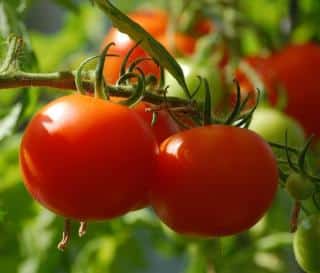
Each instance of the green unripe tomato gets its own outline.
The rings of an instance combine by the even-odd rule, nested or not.
[[[288,129],[288,145],[295,147],[303,147],[305,140],[305,135],[304,131],[300,125],[295,120],[278,110],[267,107],[262,107],[257,109],[253,115],[253,118],[249,128],[257,133],[262,136],[265,140],[285,145],[285,133]]]
[[[309,216],[302,221],[299,225],[297,230],[294,235],[293,247],[295,256],[298,263],[302,269],[309,273],[320,273],[320,255],[319,257],[320,249],[320,214],[315,214],[310,216]]]
[[[291,196],[296,200],[305,200],[311,197],[315,189],[315,185],[308,179],[302,176],[301,174],[297,173],[291,173],[286,182],[286,189]]]
[[[222,94],[221,77],[221,73],[217,67],[215,67],[213,63],[204,63],[196,65],[191,62],[193,61],[186,59],[179,59],[177,60],[181,67],[183,71],[186,81],[188,88],[192,94],[199,84],[199,80],[197,76],[205,77],[208,80],[212,98],[212,105],[217,105],[221,101],[223,93]],[[170,74],[166,72],[165,78],[166,80],[166,85],[169,85],[167,96],[179,97],[185,99],[187,98],[183,90],[175,79]],[[199,103],[203,105],[205,97],[205,92],[204,83],[202,83],[201,87],[198,93],[194,99]]]

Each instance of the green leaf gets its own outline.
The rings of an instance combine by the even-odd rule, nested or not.
[[[19,15],[15,9],[10,6],[7,2],[0,2],[0,36],[2,39],[6,39],[11,35],[15,35],[22,38],[24,42],[24,45],[18,57],[20,62],[21,68],[24,70],[33,70],[37,65],[37,61],[34,53],[32,49],[28,34],[22,21]],[[3,59],[5,57],[0,55]],[[1,38],[0,41],[1,43]]]
[[[1,120],[0,121],[0,141],[4,139],[6,137],[12,134],[13,131],[20,116],[22,109],[22,104],[20,103],[18,103],[14,106],[13,106],[11,110],[6,117],[5,117]]]
[[[144,49],[165,68],[168,70],[177,81],[183,89],[187,96],[190,97],[190,93],[186,84],[183,72],[181,68],[174,58],[170,55],[168,51],[147,32],[138,24],[133,21],[127,16],[114,6],[107,0],[94,0],[99,6],[107,15],[110,19],[115,27],[119,29],[122,32],[128,34],[131,38],[137,42],[141,41],[141,47]]]
[[[18,120],[18,123],[21,123],[29,119],[30,117],[34,112],[37,107],[37,105],[39,94],[38,89],[34,88],[26,89],[25,87],[22,92],[21,97],[19,97],[19,101],[21,102],[22,106]]]
[[[4,38],[8,37],[11,33],[17,34],[17,35],[21,34],[20,29],[20,24],[19,20],[18,15],[12,7],[7,4],[7,2],[1,2],[0,0],[0,35]]]
[[[34,0],[12,0],[8,1],[4,0],[0,0],[0,4],[2,2],[6,2],[6,4],[10,5],[10,7],[14,10],[19,13],[22,13],[32,4]]]

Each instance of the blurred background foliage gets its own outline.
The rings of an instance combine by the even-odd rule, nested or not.
[[[198,273],[207,271],[208,259],[217,249],[214,241],[208,241],[199,246],[192,241],[186,240],[176,235],[160,224],[149,209],[138,211],[109,222],[91,224],[87,235],[79,241],[74,228],[71,244],[63,254],[55,248],[61,236],[62,220],[36,204],[27,193],[22,183],[18,165],[19,142],[26,122],[41,105],[66,92],[55,90],[32,88],[16,90],[2,90],[0,96],[0,235],[0,272],[39,273],[129,273],[156,273],[173,272]],[[6,49],[5,41],[10,32],[23,35],[26,45],[21,55],[25,67],[30,71],[51,71],[75,69],[86,57],[94,55],[100,50],[100,45],[110,24],[107,18],[87,1],[57,0],[0,0],[0,56],[4,57]],[[224,0],[204,1],[215,7],[206,11],[213,19],[219,28],[233,27],[235,31],[232,38],[237,40],[238,51],[240,55],[253,54],[280,47],[289,42],[297,43],[320,39],[320,0],[299,0],[300,12],[294,20],[294,30],[290,18],[295,16],[294,11],[290,14],[288,0]],[[214,262],[217,273],[232,273],[239,271],[249,273],[275,273],[300,272],[294,260],[291,246],[292,236],[288,233],[291,202],[285,192],[279,191],[277,199],[267,216],[251,230],[241,235],[222,239],[220,248],[221,254]],[[158,7],[167,8],[180,1],[152,0],[118,0],[113,2],[123,11],[127,12],[142,7]]]

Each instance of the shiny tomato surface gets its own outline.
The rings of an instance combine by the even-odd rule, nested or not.
[[[154,179],[155,161],[158,151],[158,145],[151,129],[139,115],[127,107],[88,96],[78,95],[70,95],[58,99],[48,104],[35,115],[28,126],[23,137],[20,150],[20,163],[25,185],[33,197],[43,205],[54,212],[65,217],[80,220],[98,220],[109,219],[123,214],[131,210],[142,206],[147,200],[146,195],[149,185],[149,181]]]
[[[290,45],[272,57],[274,71],[286,90],[287,104],[285,111],[287,114],[295,118],[304,128],[308,134],[315,134],[319,139],[320,135],[320,124],[318,119],[320,106],[320,83],[319,78],[320,74],[319,70],[320,64],[320,45],[312,43],[297,45]]]
[[[271,149],[265,141],[255,133],[246,129],[220,125],[213,125],[205,127],[194,128],[175,135],[164,141],[160,147],[160,151],[157,168],[157,179],[152,181],[150,198],[151,204],[162,221],[175,231],[181,234],[204,237],[212,237],[237,234],[253,226],[266,212],[272,203],[277,189],[278,179],[278,170],[276,160]]]

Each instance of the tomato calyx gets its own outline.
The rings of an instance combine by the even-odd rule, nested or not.
[[[279,166],[280,178],[283,182],[283,186],[294,200],[294,206],[293,211],[291,215],[291,221],[290,228],[291,232],[295,232],[297,230],[298,220],[301,210],[303,207],[302,201],[306,200],[312,196],[313,196],[316,191],[316,185],[320,180],[317,176],[312,175],[307,168],[307,153],[313,140],[314,136],[311,136],[306,142],[304,146],[301,150],[290,147],[288,147],[288,131],[286,131],[285,136],[285,145],[283,146],[279,144],[275,145],[272,142],[271,145],[278,148],[284,148],[286,155],[286,160],[277,160],[281,167],[281,164],[285,163],[286,170],[282,170]],[[287,172],[289,167],[289,173]]]

